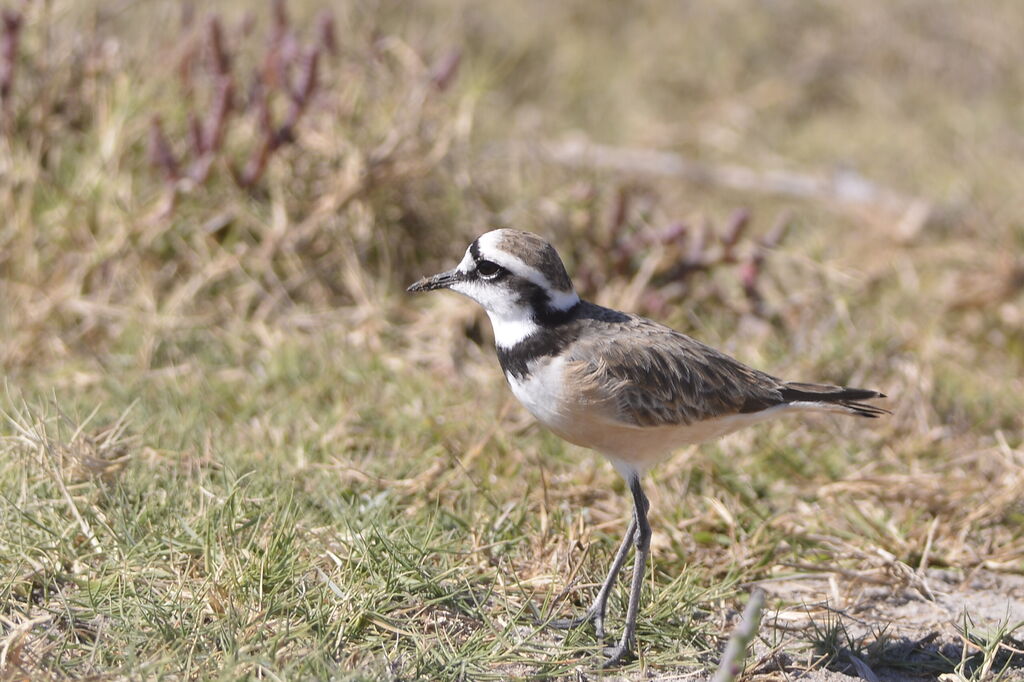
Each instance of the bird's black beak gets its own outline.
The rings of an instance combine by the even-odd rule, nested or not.
[[[428,277],[424,277],[407,288],[407,292],[419,292],[447,288],[462,278],[462,273],[455,269]]]

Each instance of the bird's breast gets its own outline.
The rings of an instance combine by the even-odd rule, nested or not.
[[[542,357],[529,362],[526,372],[518,375],[510,371],[504,373],[514,395],[534,417],[557,432],[564,430],[569,419],[566,401],[564,375],[564,359],[559,357]]]

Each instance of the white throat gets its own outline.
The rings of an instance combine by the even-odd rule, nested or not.
[[[497,301],[489,301],[484,307],[492,325],[496,346],[506,349],[510,349],[530,336],[541,330],[541,326],[534,318],[535,311],[529,306],[505,299],[500,301],[500,306]],[[567,294],[559,292],[559,296],[552,301],[552,307],[559,311],[568,311],[581,301],[574,291]]]
[[[519,295],[500,283],[491,283],[478,279],[471,278],[453,283],[450,288],[477,301],[486,311],[491,322],[497,347],[509,349],[540,330],[541,326],[534,320],[534,311],[530,305],[520,299]],[[567,291],[554,289],[544,275],[518,258],[502,251],[495,247],[488,253],[485,236],[481,238],[481,248],[485,249],[484,255],[517,276],[541,287],[547,293],[549,306],[556,311],[564,312],[570,310],[581,301],[572,288]],[[470,248],[455,270],[465,274],[471,273],[477,265]]]
[[[491,322],[494,334],[496,346],[507,349],[511,348],[533,334],[540,330],[540,326],[532,318],[531,311],[524,309],[521,315],[500,314],[489,310],[486,311]]]

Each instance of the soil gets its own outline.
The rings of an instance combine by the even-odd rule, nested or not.
[[[895,589],[887,585],[846,585],[834,574],[807,576],[760,583],[769,600],[761,624],[761,638],[750,661],[753,681],[762,682],[775,679],[832,682],[857,678],[884,682],[936,680],[991,679],[1024,680],[1024,645],[1017,640],[1016,626],[1024,625],[1024,576],[979,570],[963,575],[950,571],[930,570],[920,585]]]
[[[834,573],[811,574],[763,581],[747,589],[762,588],[767,597],[758,636],[741,682],[848,682],[859,679],[875,682],[1009,682],[1024,681],[1024,603],[1024,576],[980,569],[967,573],[933,569],[909,582],[881,575],[846,578]],[[717,663],[702,668],[632,671],[626,674],[578,672],[575,679],[608,682],[707,682],[712,676]],[[723,631],[730,632],[739,624],[740,612],[723,615]],[[509,671],[512,676],[530,677],[528,670]]]

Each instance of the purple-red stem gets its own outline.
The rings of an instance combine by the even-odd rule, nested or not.
[[[170,183],[176,182],[180,176],[179,164],[164,134],[160,117],[155,115],[151,121],[149,135],[149,154],[151,163],[162,170],[166,180]]]
[[[23,23],[23,16],[17,11],[4,9],[2,13],[2,33],[0,33],[0,98],[5,109],[9,106],[9,99],[14,87],[21,31]]]

